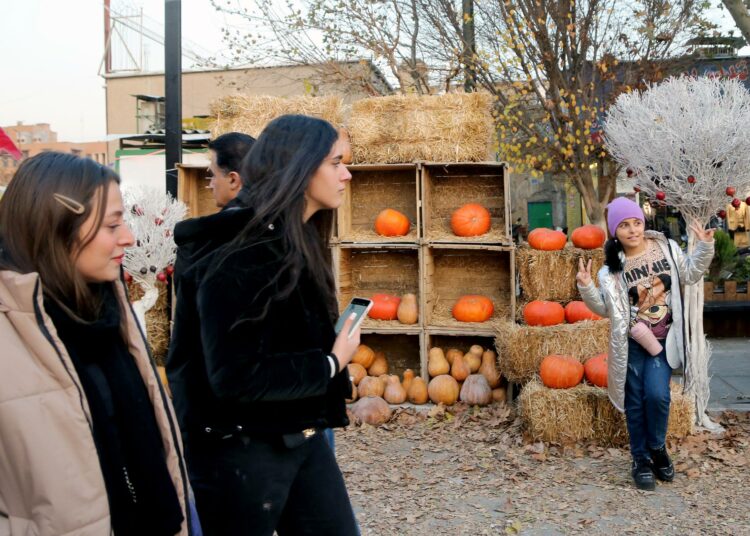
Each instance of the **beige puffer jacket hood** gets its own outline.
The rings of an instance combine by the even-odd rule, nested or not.
[[[598,315],[610,318],[610,333],[608,367],[608,391],[610,400],[619,411],[624,412],[624,396],[627,368],[630,309],[627,292],[627,286],[622,273],[613,275],[605,264],[598,273],[599,288],[592,282],[586,287],[577,286],[586,305]],[[672,288],[671,297],[672,325],[666,338],[666,354],[669,365],[674,369],[684,365],[686,332],[683,320],[682,287],[696,283],[701,280],[713,257],[714,251],[714,242],[698,241],[693,256],[686,256],[675,242],[666,238],[662,233],[647,230],[644,237],[657,241],[671,267]]]
[[[44,312],[40,277],[35,273],[23,274],[0,270],[0,535],[79,536],[108,536],[111,532],[107,495],[92,434],[90,413],[79,378],[50,318]],[[135,360],[153,403],[157,423],[162,436],[167,465],[176,489],[185,517],[180,535],[188,535],[187,482],[182,449],[173,409],[159,381],[142,334],[130,307],[125,307],[129,350]],[[127,304],[124,284],[117,282],[118,299]]]

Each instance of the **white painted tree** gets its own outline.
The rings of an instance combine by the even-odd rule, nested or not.
[[[635,177],[636,187],[654,201],[676,207],[688,222],[695,221],[704,227],[714,215],[726,216],[724,209],[729,201],[739,204],[734,195],[746,195],[750,189],[750,137],[746,134],[750,119],[750,92],[737,80],[681,77],[669,79],[642,92],[634,92],[621,95],[608,111],[604,128],[606,145],[613,157],[627,168],[627,174]],[[714,431],[722,430],[705,414],[709,398],[708,364],[711,350],[703,331],[703,281],[684,288],[684,314],[686,329],[686,393],[694,398],[697,424]],[[694,252],[697,237],[689,230],[687,254]]]
[[[142,326],[146,330],[146,314],[155,304],[159,296],[157,281],[165,281],[172,273],[176,250],[173,235],[175,224],[185,218],[187,210],[185,204],[160,191],[139,187],[124,190],[123,194],[125,205],[125,218],[136,240],[136,244],[126,250],[124,264],[127,278],[131,277],[144,291],[143,297],[132,305]]]

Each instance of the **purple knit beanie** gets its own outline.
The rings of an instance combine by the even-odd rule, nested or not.
[[[624,197],[617,197],[612,202],[607,205],[607,222],[610,235],[614,238],[618,225],[624,220],[630,218],[635,218],[639,219],[645,223],[645,216],[640,206],[636,203]]]

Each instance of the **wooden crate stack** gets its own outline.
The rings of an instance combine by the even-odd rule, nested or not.
[[[191,218],[213,214],[219,211],[209,185],[209,179],[207,175],[207,166],[203,164],[189,164],[181,163],[176,165],[178,172],[178,199],[186,204],[188,208],[187,218]]]
[[[347,185],[343,204],[338,211],[337,235],[333,247],[334,264],[341,311],[353,296],[368,297],[379,292],[401,296],[405,293],[414,293],[418,296],[419,318],[415,325],[405,325],[396,321],[364,320],[362,342],[386,354],[390,368],[389,373],[402,375],[406,368],[412,369],[428,381],[427,356],[431,347],[456,348],[466,352],[472,344],[494,349],[495,328],[498,322],[509,319],[515,309],[514,279],[515,275],[514,249],[510,231],[510,212],[507,169],[503,163],[421,163],[349,166],[353,179]],[[451,213],[465,203],[480,203],[491,211],[493,229],[484,236],[468,238],[457,237],[450,231],[449,222]],[[482,294],[492,298],[496,312],[489,321],[481,323],[459,323],[451,317],[451,308],[457,297],[467,294]],[[379,212],[386,208],[392,208],[406,215],[413,226],[405,237],[381,237],[374,232],[374,221]]]

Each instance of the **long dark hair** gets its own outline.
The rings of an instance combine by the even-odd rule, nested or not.
[[[306,206],[305,193],[313,176],[330,152],[338,137],[338,131],[327,121],[302,115],[285,115],[277,118],[266,126],[243,161],[240,174],[243,179],[243,187],[248,190],[249,206],[253,211],[251,219],[238,235],[219,255],[210,272],[218,272],[223,261],[235,251],[257,244],[268,231],[269,225],[280,226],[281,230],[283,254],[280,267],[274,279],[268,283],[268,288],[275,286],[273,296],[265,298],[265,303],[255,304],[260,312],[255,318],[265,317],[272,301],[282,301],[289,297],[297,285],[303,270],[307,270],[323,297],[331,319],[337,316],[336,294],[329,246],[334,214],[333,210],[319,210],[306,222],[302,221]]]
[[[604,246],[605,261],[604,263],[609,269],[610,273],[621,273],[624,267],[619,254],[624,251],[622,245],[616,237],[612,237],[607,240]]]
[[[39,273],[45,293],[67,309],[75,317],[91,320],[96,317],[101,306],[100,296],[93,293],[88,284],[75,267],[76,256],[95,238],[105,214],[108,191],[112,183],[119,184],[120,180],[115,172],[91,159],[60,152],[45,152],[24,161],[18,168],[0,202],[0,269],[26,273],[35,272]],[[85,237],[79,236],[81,228],[96,207],[97,211],[92,229]]]

